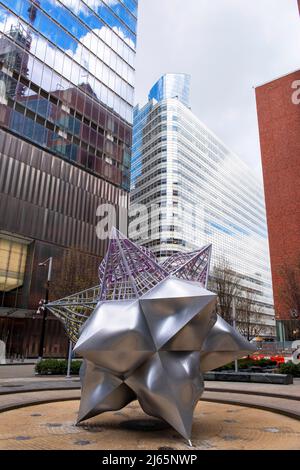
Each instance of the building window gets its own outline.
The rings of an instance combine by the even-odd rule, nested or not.
[[[21,241],[16,241],[16,239],[9,239],[0,234],[0,291],[7,292],[22,286],[24,279],[27,251],[27,244]]]

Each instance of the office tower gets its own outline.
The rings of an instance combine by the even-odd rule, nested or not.
[[[193,113],[189,107],[189,93],[190,77],[183,74],[167,74],[160,79],[151,90],[147,104],[142,107],[137,106],[134,111],[134,118],[131,195],[131,219],[129,235],[151,250],[162,260],[178,251],[190,251],[211,243],[213,247],[212,266],[220,263],[222,258],[227,260],[239,277],[244,293],[253,292],[261,311],[260,320],[264,325],[264,335],[275,335],[275,326],[264,198],[262,184],[259,179],[244,162],[228,149],[219,138],[204,125]]]
[[[137,0],[3,0],[0,6],[0,192],[0,335],[5,336],[14,329],[15,335],[7,338],[7,354],[36,356],[40,327],[39,321],[31,319],[40,299],[44,297],[45,270],[37,268],[38,264],[51,256],[57,266],[66,249],[74,247],[99,264],[106,249],[106,241],[96,237],[97,207],[104,203],[112,204],[117,210],[117,224],[122,231],[126,231],[130,171],[137,11]],[[53,330],[53,335],[46,345],[48,354],[61,354],[61,326],[48,321],[48,331]]]
[[[279,333],[281,340],[287,339],[292,340],[300,338],[300,177],[300,70],[272,81],[256,88],[256,95],[262,159],[270,249],[271,263],[273,282],[275,311]]]

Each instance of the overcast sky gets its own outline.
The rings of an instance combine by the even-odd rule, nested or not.
[[[296,0],[139,0],[139,13],[138,44],[136,66],[136,103],[145,104],[149,90],[156,80],[165,72],[182,72],[192,74],[191,104],[193,112],[233,150],[260,174],[260,152],[255,97],[253,87],[300,68],[300,21]]]

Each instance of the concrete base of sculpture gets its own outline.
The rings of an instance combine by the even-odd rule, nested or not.
[[[100,285],[98,291],[88,290],[47,305],[49,310],[63,318],[71,339],[76,338],[75,352],[85,359],[80,372],[82,392],[78,421],[80,423],[104,412],[120,410],[137,398],[145,414],[165,420],[186,439],[190,442],[194,410],[204,390],[203,373],[216,368],[253,352],[255,348],[227,323],[215,313],[217,295],[207,290],[211,246],[185,254],[176,254],[160,265],[150,251],[137,246],[113,228],[106,255],[99,268]]]

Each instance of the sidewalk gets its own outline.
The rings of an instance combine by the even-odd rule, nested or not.
[[[295,419],[300,419],[300,380],[296,379],[294,385],[281,385],[265,384],[222,382],[206,382],[205,390],[201,400],[206,401],[246,406],[265,410],[286,415]],[[78,376],[68,378],[61,376],[35,376],[30,378],[0,379],[0,411],[8,409],[26,406],[30,404],[64,400],[79,399],[80,395],[80,382]]]
[[[0,366],[0,395],[12,393],[29,392],[47,390],[67,390],[80,388],[79,377],[75,375],[68,379],[63,376],[39,376],[35,374],[34,365],[13,365],[11,366]],[[226,393],[233,395],[240,394],[259,396],[266,396],[276,398],[276,397],[300,402],[300,379],[295,378],[293,385],[282,385],[258,383],[231,382],[209,381],[205,382],[205,392]]]

